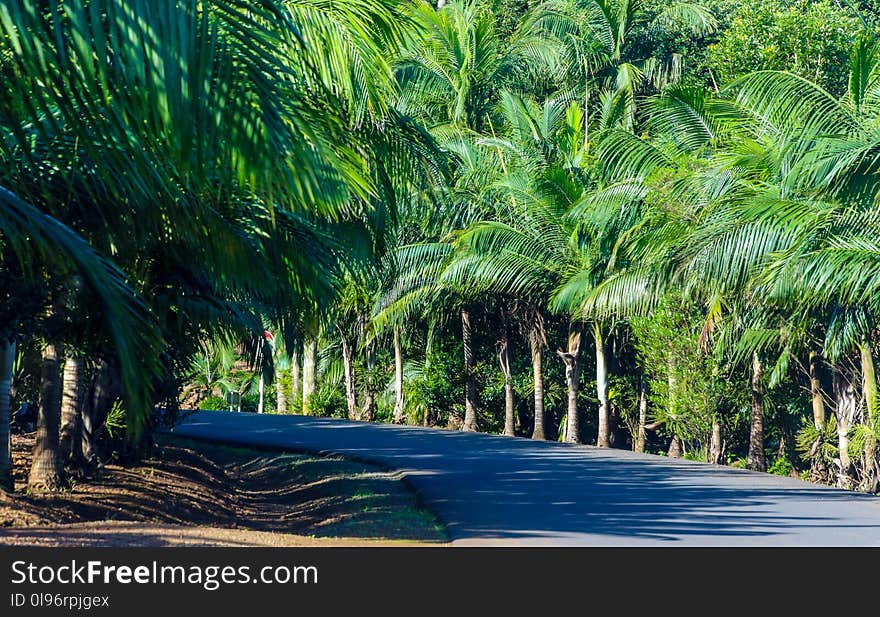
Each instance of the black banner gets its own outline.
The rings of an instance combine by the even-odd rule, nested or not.
[[[669,601],[699,602],[701,597],[716,594],[713,601],[738,602],[746,593],[765,610],[768,601],[784,599],[788,609],[798,597],[814,610],[818,606],[808,583],[834,564],[846,564],[849,590],[871,583],[879,550],[786,549],[544,548],[306,548],[274,548],[72,549],[0,548],[0,615],[87,614],[112,615],[233,615],[242,617],[297,614],[335,615],[354,610],[378,614],[474,614],[479,607],[521,615],[532,608],[643,607],[646,614]],[[794,589],[803,590],[797,597],[781,592]]]

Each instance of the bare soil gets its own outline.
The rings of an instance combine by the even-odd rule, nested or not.
[[[97,477],[71,484],[69,490],[54,494],[29,494],[25,492],[34,435],[13,435],[16,493],[0,493],[0,544],[56,546],[254,546],[361,545],[447,542],[444,530],[431,513],[420,507],[417,497],[396,474],[346,459],[291,453],[269,453],[164,437],[153,455],[134,466],[105,465]]]

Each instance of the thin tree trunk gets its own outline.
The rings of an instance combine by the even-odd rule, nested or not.
[[[639,378],[639,416],[637,437],[634,443],[634,451],[644,453],[646,444],[646,433],[648,401],[647,396],[647,385],[645,376],[642,373]]]
[[[59,430],[61,407],[61,378],[58,353],[55,344],[47,343],[42,352],[40,402],[38,410],[38,418],[32,464],[28,480],[28,489],[40,491],[58,491],[63,485],[63,474],[59,446]]]
[[[674,359],[670,356],[667,362],[667,415],[672,418],[677,417],[678,397],[678,380],[676,376],[676,367]],[[683,454],[683,445],[678,435],[673,432],[667,454],[668,458],[681,458]]]
[[[814,423],[814,427],[819,430],[824,428],[826,421],[826,413],[821,380],[821,375],[822,355],[811,350],[810,355],[809,369],[811,392],[812,410]]]
[[[875,426],[874,421],[878,412],[878,393],[875,366],[870,340],[866,338],[860,345],[860,350],[864,400],[866,413],[865,422],[870,426]],[[863,472],[860,489],[869,493],[877,492],[880,470],[877,459],[877,440],[869,434],[865,440],[863,452]]]
[[[16,342],[12,341],[4,341],[0,347],[0,490],[13,491],[14,487],[12,472],[10,418],[11,412],[11,391],[16,353]]]
[[[788,448],[785,433],[781,431],[779,444],[777,448],[776,457],[780,459],[787,459]],[[782,431],[783,426],[779,427]]]
[[[404,395],[403,384],[403,358],[399,327],[395,327],[393,333],[393,341],[395,357],[395,404],[393,416],[394,422],[400,424],[404,423],[405,419]]]
[[[502,337],[498,343],[498,359],[500,368],[504,378],[505,402],[505,421],[504,436],[515,436],[515,403],[509,352],[509,340],[506,325],[502,331]]]
[[[607,390],[608,406],[608,415],[609,447],[616,448],[625,442],[625,438],[621,429],[622,419],[620,409],[610,395],[611,388],[610,384],[611,376],[615,375],[619,369],[617,364],[619,339],[612,334],[610,347],[606,344],[605,354],[606,358],[606,370],[608,377],[608,386]]]
[[[542,440],[546,439],[545,430],[544,405],[544,396],[542,362],[543,342],[543,338],[540,331],[540,324],[534,323],[530,331],[529,340],[533,369],[534,391],[534,423],[532,439]]]
[[[598,416],[598,427],[597,446],[602,447],[610,447],[611,433],[608,399],[608,375],[606,357],[603,338],[600,325],[595,322],[593,329],[596,351],[596,368],[597,396],[599,401]]]
[[[302,407],[304,415],[309,413],[309,400],[316,390],[317,374],[317,339],[314,338],[307,341],[304,346],[303,371],[303,388]]]
[[[429,325],[426,332],[426,336],[424,356],[424,365],[426,373],[431,367],[433,336],[433,330],[431,325]],[[424,408],[424,412],[422,421],[422,425],[426,427],[431,425],[432,417],[432,409],[430,405],[426,403]]]
[[[288,410],[287,397],[280,374],[277,374],[275,379],[276,393],[276,412],[279,414],[287,414]]]
[[[81,440],[82,455],[87,468],[95,468],[99,464],[98,441],[99,432],[105,421],[114,401],[119,395],[121,388],[118,376],[113,368],[105,361],[101,361],[86,399],[81,411]]]
[[[300,353],[297,351],[293,351],[291,359],[291,383],[292,381],[291,391],[292,395],[291,406],[295,405],[301,397],[302,392],[301,375],[301,364]],[[301,400],[300,402],[300,409],[301,407]]]
[[[83,392],[81,367],[82,363],[79,357],[72,355],[67,358],[64,363],[61,408],[61,422],[59,438],[60,450],[63,462],[71,459],[75,454],[79,454],[75,449],[76,436],[79,431],[80,411],[82,403]]]
[[[86,391],[86,398],[81,411],[80,424],[81,432],[80,446],[84,466],[87,470],[94,469],[97,465],[98,460],[97,449],[97,426],[93,421],[93,410],[95,406],[103,375],[104,366],[101,362]]]
[[[816,455],[820,448],[824,439],[824,430],[827,420],[824,391],[822,384],[822,373],[823,357],[819,352],[811,351],[809,355],[809,370],[812,410],[814,426],[820,433],[812,445],[810,455],[811,460],[810,479],[816,482],[826,482],[828,475],[828,469],[822,456]]]
[[[347,418],[353,420],[358,418],[360,411],[358,407],[354,369],[353,366],[353,356],[350,344],[347,336],[343,333],[341,337],[345,390],[347,406]]]
[[[474,362],[472,333],[469,312],[463,308],[461,311],[462,329],[462,336],[464,355],[465,387],[465,415],[462,430],[473,432],[478,430],[477,419],[476,386],[474,371]]]
[[[369,376],[367,380],[364,396],[364,402],[361,415],[361,420],[371,422],[375,416],[376,401],[374,388],[372,384],[372,376],[375,366],[375,356],[372,343],[367,343],[365,350],[366,369]]]
[[[722,464],[724,444],[723,443],[722,427],[718,418],[713,418],[709,452],[709,462],[717,465]]]
[[[573,330],[569,334],[567,351],[558,350],[557,353],[564,363],[567,388],[567,423],[565,433],[565,441],[572,443],[582,443],[580,415],[577,403],[577,398],[579,390],[580,364],[580,352],[581,332]]]
[[[764,412],[763,367],[757,352],[753,352],[752,363],[751,392],[751,414],[749,447],[747,461],[747,468],[756,471],[767,471],[766,460],[764,450],[764,439],[763,418]]]
[[[839,451],[837,460],[838,470],[837,486],[844,488],[852,488],[852,462],[848,451],[849,445],[849,433],[856,418],[858,403],[856,380],[853,369],[847,366],[845,360],[836,363],[833,372],[833,388],[836,402],[835,409],[835,414],[837,422],[838,442]]]

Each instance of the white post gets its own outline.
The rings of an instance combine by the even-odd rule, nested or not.
[[[262,371],[260,372],[259,387],[259,396],[258,413],[262,414],[264,407],[264,379]]]

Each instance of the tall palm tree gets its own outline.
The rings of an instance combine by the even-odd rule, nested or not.
[[[522,30],[534,38],[543,36],[556,44],[557,70],[565,83],[583,103],[583,110],[589,115],[595,113],[600,129],[619,125],[627,131],[635,128],[638,96],[650,90],[657,91],[681,78],[685,59],[678,53],[662,56],[651,54],[647,58],[637,44],[636,32],[647,30],[663,31],[677,28],[696,36],[711,33],[717,26],[717,20],[711,11],[697,2],[665,2],[656,14],[650,15],[645,0],[546,0],[528,12]]]
[[[578,164],[581,144],[582,117],[566,98],[548,99],[543,105],[505,90],[501,95],[502,133],[479,139],[478,144],[497,150],[502,174],[488,186],[494,206],[490,219],[477,222],[455,237],[456,255],[442,276],[443,283],[456,288],[494,294],[510,307],[505,312],[517,317],[525,328],[532,357],[535,419],[533,438],[546,439],[544,422],[543,351],[546,344],[543,314],[547,308],[547,301],[573,257],[570,230],[561,219],[569,207],[581,197],[582,190],[570,176],[567,165]],[[566,365],[569,394],[568,440],[579,441],[577,393],[579,387],[580,331],[574,323],[566,350],[559,350],[559,356]],[[499,361],[507,389],[510,381],[505,354],[500,354]],[[512,424],[513,404],[506,404],[506,425]],[[501,340],[502,350],[508,342]]]
[[[477,132],[484,132],[490,122],[502,88],[528,84],[534,74],[556,63],[555,50],[549,46],[547,37],[517,30],[510,39],[502,40],[497,27],[497,17],[480,3],[467,0],[446,3],[437,10],[431,3],[420,0],[412,4],[409,14],[415,24],[414,35],[403,48],[396,70],[402,88],[399,108],[421,120],[425,126],[434,129],[447,124]]]

